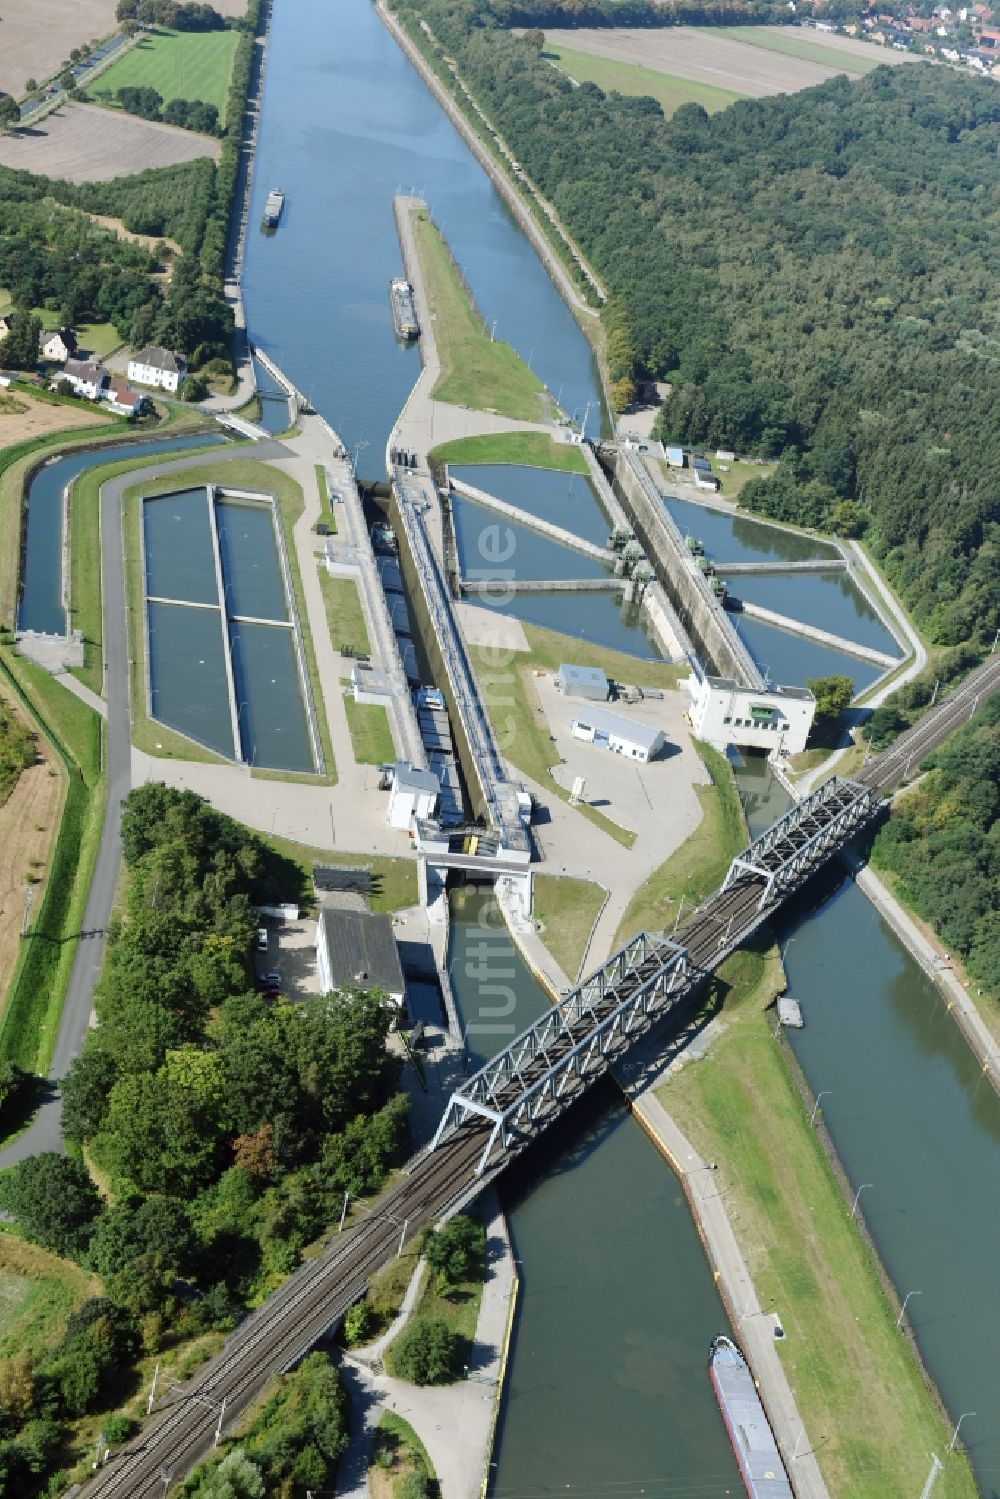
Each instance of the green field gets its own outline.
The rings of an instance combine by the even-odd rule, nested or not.
[[[433,398],[521,420],[536,421],[545,418],[547,402],[543,384],[511,346],[499,339],[492,341],[459,276],[444,239],[426,213],[418,210],[411,217],[427,298],[435,318],[434,335],[442,372],[433,392]]]
[[[144,38],[96,80],[86,96],[96,102],[110,102],[121,87],[151,87],[166,101],[176,98],[201,101],[218,107],[220,124],[225,124],[226,105],[238,32],[234,30],[183,33],[165,29],[159,29]]]
[[[319,573],[320,583],[331,641],[335,649],[342,651],[346,648],[362,655],[370,655],[370,644],[358,587],[353,578],[331,576],[324,566]]]
[[[533,917],[542,925],[541,940],[570,980],[574,980],[580,968],[594,923],[606,897],[605,889],[592,881],[541,874],[534,876]]]
[[[904,1334],[895,1327],[896,1307],[884,1293],[873,1257],[858,1232],[763,1009],[781,985],[779,956],[759,950],[740,951],[721,968],[715,999],[724,998],[724,1028],[702,1060],[690,1063],[655,1091],[703,1159],[718,1161],[720,1184],[762,1308],[774,1306],[788,1335],[777,1347],[830,1495],[867,1499],[920,1494],[933,1450],[946,1460],[934,1499],[971,1499],[977,1491],[964,1455],[946,1452],[951,1423],[936,1409]]]
[[[846,50],[824,45],[820,42],[806,41],[793,36],[779,35],[758,26],[734,26],[736,27],[705,28],[719,35],[770,51],[813,62],[840,72],[863,75],[885,62],[878,54],[879,49],[872,45],[872,59],[859,57]]]
[[[441,445],[431,451],[430,459],[442,464],[514,464],[552,469],[564,472],[586,474],[589,470],[579,446],[571,443],[557,443],[545,433],[526,431],[484,435],[458,439]]]
[[[260,834],[261,842],[273,851],[280,861],[287,861],[286,869],[293,865],[291,872],[299,882],[299,888],[294,894],[303,908],[313,911],[314,894],[312,882],[312,867],[316,864],[371,870],[373,883],[371,907],[374,912],[391,912],[416,904],[418,899],[417,865],[415,860],[347,851],[315,848],[276,836]],[[285,880],[285,888],[289,890],[289,881]]]
[[[614,91],[624,95],[650,96],[658,101],[667,117],[684,104],[696,103],[710,113],[721,110],[745,96],[737,92],[667,74],[644,66],[607,59],[559,45],[547,37],[543,56],[578,83],[591,82],[607,93]]]
[[[378,765],[393,761],[396,757],[386,709],[382,705],[358,703],[348,690],[345,700],[346,715],[356,763]]]

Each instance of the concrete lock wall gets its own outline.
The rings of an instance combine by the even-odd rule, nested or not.
[[[399,522],[398,501],[393,494],[390,506],[390,513],[399,543],[398,561],[402,572],[413,626],[431,670],[433,682],[443,693],[451,726],[454,746],[471,803],[473,815],[489,818],[478,767],[470,750],[462,716],[457,709],[448,672],[430,620],[418,571],[411,551],[406,527]]]
[[[623,453],[619,452],[615,461],[615,488],[661,585],[702,660],[714,674],[733,678],[748,686],[758,685],[758,674],[748,672],[749,657],[733,637],[732,626],[727,626],[723,612],[711,607],[691,569],[689,559],[683,548],[679,551],[665,522],[662,502],[656,507]]]

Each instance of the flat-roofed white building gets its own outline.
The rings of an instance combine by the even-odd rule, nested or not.
[[[439,782],[433,772],[412,766],[408,761],[397,761],[394,766],[388,813],[390,826],[408,831],[414,824],[432,818],[436,809],[440,790]]]
[[[581,709],[571,722],[571,730],[575,738],[643,763],[653,759],[665,744],[665,737],[662,731],[653,725],[641,723],[593,705]]]
[[[729,744],[775,751],[790,755],[799,753],[805,748],[815,713],[815,698],[809,689],[785,686],[758,690],[746,687],[731,679],[710,676],[694,671],[686,683],[691,699],[690,719],[694,733],[710,744],[723,749]]]

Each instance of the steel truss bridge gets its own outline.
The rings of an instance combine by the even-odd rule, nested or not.
[[[306,1263],[234,1331],[219,1354],[154,1412],[141,1434],[76,1491],[80,1499],[157,1499],[199,1459],[274,1375],[290,1369],[339,1319],[406,1237],[461,1208],[659,1021],[685,1005],[727,956],[743,943],[854,835],[872,822],[884,804],[882,795],[974,712],[980,701],[1000,687],[1000,657],[996,655],[851,780],[834,777],[760,836],[733,863],[720,890],[695,911],[671,940],[656,934],[640,933],[455,1091],[431,1145],[411,1161],[397,1184],[374,1202],[353,1229],[333,1235],[325,1251]]]

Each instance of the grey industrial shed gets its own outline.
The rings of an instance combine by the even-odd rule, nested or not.
[[[601,669],[594,667],[569,664],[564,663],[560,665],[555,676],[555,687],[567,695],[593,701],[607,701],[610,690],[608,680]]]

